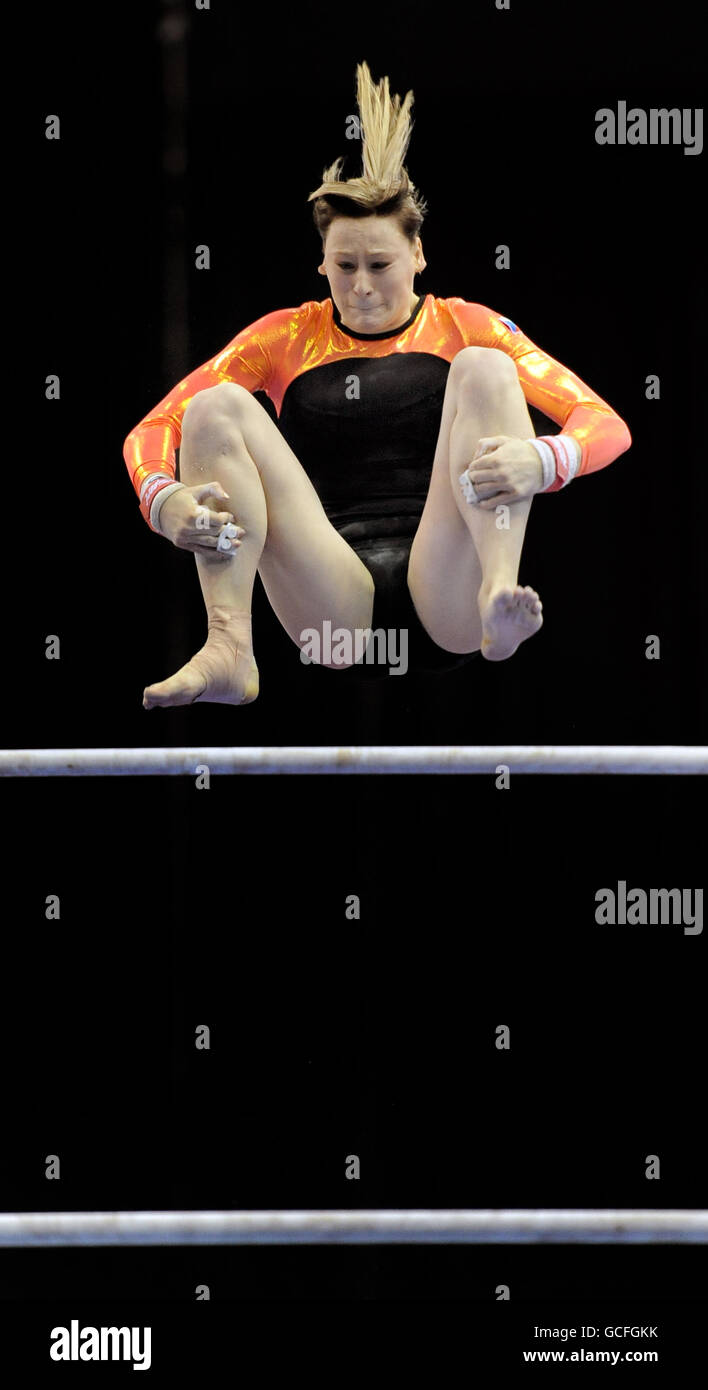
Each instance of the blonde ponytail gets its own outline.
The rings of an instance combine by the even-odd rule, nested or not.
[[[377,85],[373,82],[367,62],[357,65],[357,101],[362,138],[362,174],[356,178],[342,179],[341,173],[345,160],[341,157],[323,171],[322,184],[308,196],[308,201],[314,201],[313,216],[323,241],[335,211],[357,216],[386,211],[400,213],[402,229],[411,237],[416,235],[427,209],[412,183],[403,162],[408,148],[413,125],[410,114],[414,96],[410,90],[402,102],[398,95],[391,97],[388,77],[383,77]],[[349,208],[339,202],[346,198]]]

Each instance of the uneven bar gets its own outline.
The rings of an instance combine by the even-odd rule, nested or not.
[[[211,774],[452,774],[493,774],[503,767],[515,774],[707,775],[708,771],[708,746],[513,746],[426,746],[206,747],[10,749],[0,751],[0,777],[196,775],[206,767]]]
[[[519,1209],[499,1210],[376,1210],[183,1211],[65,1212],[0,1213],[0,1247],[223,1244],[299,1244],[562,1243],[708,1243],[708,1210]]]

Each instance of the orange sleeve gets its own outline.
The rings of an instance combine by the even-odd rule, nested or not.
[[[575,374],[532,342],[516,325],[485,306],[455,298],[447,301],[451,312],[463,336],[466,345],[479,345],[498,348],[512,357],[517,367],[520,382],[527,401],[559,425],[564,434],[571,434],[581,447],[581,457],[576,476],[602,469],[630,447],[632,440],[627,425],[614,409]]]
[[[149,474],[163,473],[167,481],[175,477],[175,451],[181,441],[183,415],[190,400],[199,392],[222,382],[235,382],[251,392],[263,390],[270,395],[279,386],[282,373],[280,346],[291,341],[293,320],[300,311],[293,309],[280,309],[265,315],[243,329],[215,356],[197,368],[181,381],[141,419],[124,441],[123,456],[134,488],[139,498],[142,484]]]

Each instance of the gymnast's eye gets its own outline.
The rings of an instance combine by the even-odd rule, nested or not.
[[[372,269],[383,269],[388,268],[389,263],[372,263]],[[353,269],[350,263],[337,263],[339,268],[345,270]]]

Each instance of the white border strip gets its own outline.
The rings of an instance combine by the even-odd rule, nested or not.
[[[484,1210],[381,1210],[177,1211],[0,1213],[0,1246],[141,1245],[191,1244],[508,1243],[708,1243],[708,1210],[611,1210],[604,1209]]]
[[[422,774],[449,773],[493,773],[501,766],[518,773],[563,774],[666,774],[705,775],[708,771],[708,747],[702,746],[435,746],[211,747],[0,749],[0,777],[194,775],[206,765],[211,773],[299,774],[376,773]]]

